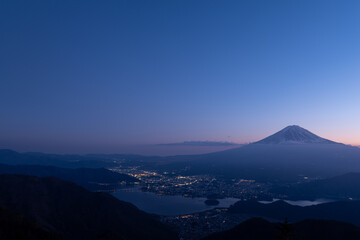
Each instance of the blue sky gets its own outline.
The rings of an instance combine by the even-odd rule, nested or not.
[[[241,143],[258,140],[288,125],[297,124],[324,137],[351,144],[360,144],[360,15],[360,1],[315,1],[311,0],[251,1],[84,1],[28,1],[6,0],[0,2],[0,109],[2,113],[0,120],[0,146],[27,151],[74,152],[78,151],[115,152],[121,144],[150,144],[194,140],[229,141]]]

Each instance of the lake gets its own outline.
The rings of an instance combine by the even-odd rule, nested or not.
[[[294,201],[290,200],[282,200],[291,205],[292,205],[304,207],[309,206],[316,205],[324,203],[332,202],[334,200],[324,199],[317,199],[313,201],[305,200],[298,200]],[[258,201],[261,203],[266,204],[274,202],[279,200],[281,199],[273,199],[273,201]]]
[[[215,206],[207,206],[204,202],[207,198],[189,198],[181,196],[158,195],[154,193],[150,192],[145,192],[141,191],[140,187],[133,187],[127,188],[119,189],[111,194],[120,200],[132,203],[140,209],[146,212],[151,213],[162,215],[181,215],[208,210],[219,207],[228,207],[238,201],[240,199],[233,198],[217,199],[220,203]]]

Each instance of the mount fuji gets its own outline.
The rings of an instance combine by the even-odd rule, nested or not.
[[[286,127],[278,132],[259,141],[237,148],[214,153],[194,156],[180,156],[176,157],[176,162],[177,166],[187,167],[189,174],[212,174],[221,175],[228,178],[234,178],[238,177],[263,181],[297,181],[302,178],[325,178],[356,171],[360,171],[360,148],[354,147],[333,141],[320,137],[301,127],[295,125]]]
[[[301,127],[296,125],[292,125],[285,128],[276,133],[257,142],[255,143],[262,144],[289,144],[293,143],[318,144],[335,144],[337,143],[327,139],[325,139],[320,137],[305,129]]]

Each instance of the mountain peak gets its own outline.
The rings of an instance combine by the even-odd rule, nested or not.
[[[264,144],[296,144],[303,143],[301,144],[310,143],[319,143],[324,144],[335,143],[335,142],[322,138],[303,128],[297,125],[291,125],[286,127],[278,132],[268,137],[257,142],[255,143]]]

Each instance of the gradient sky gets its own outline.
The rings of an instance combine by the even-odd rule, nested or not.
[[[242,143],[258,140],[288,125],[297,124],[323,137],[360,146],[360,1],[283,0],[215,1],[208,0],[170,1],[130,1],[52,0],[32,1],[2,0],[0,4],[0,148],[10,148],[22,151],[66,152],[118,152],[122,145],[149,144],[194,140],[227,141]]]

